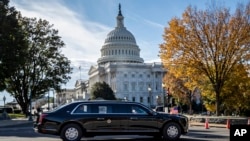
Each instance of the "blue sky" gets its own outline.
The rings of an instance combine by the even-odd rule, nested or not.
[[[76,69],[80,66],[85,67],[85,71],[81,72],[81,79],[88,79],[87,71],[91,64],[95,64],[100,55],[100,50],[108,33],[116,27],[116,17],[118,13],[118,5],[120,2],[123,16],[125,17],[124,22],[126,28],[135,36],[137,44],[141,50],[140,55],[144,60],[146,62],[159,62],[160,60],[158,56],[159,48],[159,44],[163,43],[162,37],[164,30],[170,20],[175,17],[180,17],[188,5],[195,6],[199,9],[206,9],[212,2],[222,6],[229,7],[232,11],[239,2],[246,3],[250,0],[168,0],[11,0],[10,5],[15,7],[24,17],[34,17],[44,19],[54,25],[54,28],[59,30],[59,36],[61,36],[66,45],[62,52],[64,54],[72,61],[72,65],[75,69],[70,82],[64,87],[73,88],[75,82],[79,77],[79,70]],[[1,91],[0,98],[0,105],[2,105],[2,95],[6,93]],[[13,100],[7,95],[7,101]]]

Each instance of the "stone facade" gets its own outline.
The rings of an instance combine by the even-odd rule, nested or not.
[[[125,28],[124,23],[124,18],[121,11],[121,7],[119,4],[119,10],[118,14],[116,18],[117,22],[115,29],[108,33],[103,45],[101,49],[101,56],[98,60],[96,65],[91,66],[88,73],[89,79],[84,81],[82,80],[76,80],[75,89],[62,91],[57,93],[57,100],[63,102],[70,101],[73,97],[75,101],[76,100],[88,100],[90,97],[90,91],[92,86],[97,82],[106,82],[111,87],[115,94],[116,98],[126,100],[139,102],[149,106],[154,106],[159,105],[163,103],[163,97],[162,78],[166,72],[163,68],[162,63],[158,62],[148,63],[144,63],[144,60],[140,56],[140,49],[136,42],[136,40],[132,33]]]
[[[101,49],[101,56],[98,60],[96,65],[91,67],[89,71],[89,78],[88,83],[89,87],[87,88],[90,92],[91,86],[98,82],[105,82],[110,85],[115,94],[116,98],[121,99],[138,102],[142,103],[146,105],[153,106],[160,104],[159,98],[162,98],[163,93],[162,83],[162,79],[165,73],[162,64],[158,62],[150,63],[144,63],[143,59],[140,56],[140,47],[136,44],[136,40],[132,33],[125,28],[122,14],[120,4],[119,6],[119,11],[117,17],[117,25],[114,30],[109,33],[106,38],[104,44]]]
[[[161,63],[124,63],[118,62],[120,63],[107,63],[102,66],[97,66],[95,70],[90,71],[90,75],[89,84],[90,86],[96,83],[96,82],[103,81],[110,85],[110,86],[114,92],[116,97],[120,99],[124,99],[126,100],[140,102],[144,104],[153,106],[158,105],[157,100],[157,96],[158,98],[162,97],[162,91],[163,93],[162,84],[162,79],[165,72],[163,71]]]

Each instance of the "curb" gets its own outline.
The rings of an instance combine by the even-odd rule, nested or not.
[[[35,121],[30,121],[22,119],[23,120],[2,120],[0,124],[0,129],[3,128],[7,128],[22,127],[32,127],[34,122]]]

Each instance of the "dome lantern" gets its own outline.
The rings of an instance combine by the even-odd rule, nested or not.
[[[119,12],[117,18],[117,27],[119,28],[120,27],[124,27],[124,22],[123,24],[124,16],[123,18],[121,10],[121,6],[119,3]]]

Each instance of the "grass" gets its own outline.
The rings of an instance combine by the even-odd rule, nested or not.
[[[25,114],[9,114],[11,113],[8,114],[11,119],[20,118],[25,118],[26,117]]]

